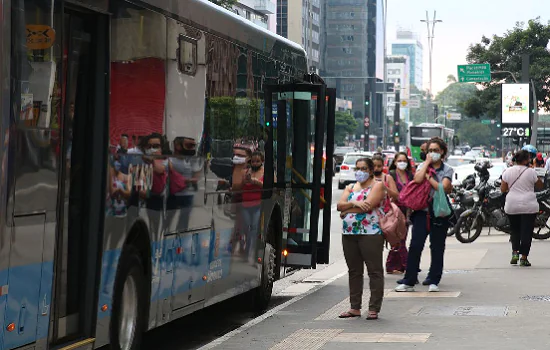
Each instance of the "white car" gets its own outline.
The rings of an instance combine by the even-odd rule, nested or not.
[[[355,165],[357,160],[361,158],[371,158],[373,154],[369,152],[350,152],[345,155],[338,174],[338,188],[343,189],[348,184],[356,182],[355,175]]]
[[[459,166],[470,164],[475,164],[475,159],[474,157],[462,156],[449,156],[445,162],[446,164],[450,166],[454,169]]]

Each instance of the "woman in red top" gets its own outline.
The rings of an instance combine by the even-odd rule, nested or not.
[[[260,212],[260,208],[264,177],[264,156],[262,152],[256,151],[251,156],[250,168],[244,174],[242,190],[242,212],[244,233],[246,238],[245,254],[244,259],[248,258],[249,263],[254,264],[256,260],[256,243],[259,230]]]

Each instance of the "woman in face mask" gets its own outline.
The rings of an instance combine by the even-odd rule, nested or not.
[[[389,172],[396,185],[398,193],[413,179],[412,170],[408,156],[404,152],[400,152],[395,155],[394,160],[389,168]],[[406,246],[406,234],[408,231],[409,225],[407,224],[404,239],[397,245],[391,248],[386,261],[386,272],[390,274],[401,274],[405,272],[407,264],[408,252]],[[407,218],[409,217],[409,211],[405,206],[400,205],[398,198],[395,202]]]
[[[429,286],[429,292],[438,292],[443,269],[446,234],[449,226],[448,217],[434,217],[433,212],[432,201],[425,209],[414,211],[411,215],[412,227],[412,235],[410,244],[405,277],[396,283],[400,284],[394,289],[398,292],[412,292],[416,283],[418,283],[418,275],[421,256],[427,237],[430,236],[431,264],[427,278],[423,281],[423,285]],[[453,168],[443,162],[448,150],[445,142],[440,137],[434,137],[428,143],[428,151],[425,162],[419,165],[413,179],[417,183],[421,183],[426,180],[430,182],[432,195],[438,190],[441,183],[447,195],[452,191],[451,181],[454,173]],[[430,175],[429,168],[435,170],[435,176]]]
[[[374,172],[373,170],[374,179],[383,183],[386,189],[387,193],[392,200],[397,200],[399,195],[395,182],[392,177],[387,175],[383,173],[384,160],[383,160],[382,156],[374,155],[372,159],[374,166]]]
[[[264,156],[262,152],[256,151],[252,153],[250,167],[244,175],[242,191],[243,189],[242,199],[244,232],[246,237],[245,249],[243,258],[248,259],[248,263],[255,264],[256,260],[256,238],[258,233],[260,217],[261,191],[263,189],[264,171]]]
[[[379,219],[389,210],[389,204],[383,183],[374,179],[374,165],[372,159],[363,158],[356,161],[356,183],[346,187],[337,205],[337,210],[341,212],[343,220],[343,235],[342,239],[344,254],[348,268],[349,280],[350,300],[351,308],[338,317],[342,318],[359,317],[361,314],[364,273],[364,265],[366,264],[370,281],[369,285],[371,294],[369,303],[368,320],[377,319],[381,308],[384,292],[384,281],[383,258],[384,237],[380,228]]]

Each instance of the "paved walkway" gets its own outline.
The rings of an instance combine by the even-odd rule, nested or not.
[[[449,349],[527,349],[546,350],[550,348],[550,241],[534,241],[530,262],[534,265],[528,268],[509,265],[510,249],[507,235],[488,236],[484,235],[472,244],[460,244],[452,237],[448,239],[445,272],[439,293],[427,293],[427,287],[418,286],[415,293],[393,293],[397,276],[386,276],[386,294],[380,319],[375,321],[365,321],[366,309],[362,318],[340,320],[336,316],[349,307],[346,267],[341,260],[280,292],[277,297],[294,298],[203,348],[228,349],[305,350],[366,348],[371,349]],[[429,251],[425,249],[420,280],[424,278],[429,262]]]

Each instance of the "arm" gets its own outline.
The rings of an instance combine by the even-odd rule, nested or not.
[[[388,185],[386,188],[388,192],[388,195],[394,200],[398,200],[399,196],[399,191],[398,193],[397,187],[395,181],[392,176],[387,176],[387,179]]]
[[[369,193],[367,197],[366,202],[369,206],[368,211],[372,210],[372,208],[375,208],[379,206],[381,202],[384,198],[386,194],[385,192],[385,188],[384,184],[379,182],[374,185],[372,189]]]
[[[544,184],[540,178],[537,178],[537,180],[535,184],[535,188],[538,190],[543,189],[544,185]]]
[[[501,182],[501,192],[505,193],[509,191],[509,186],[507,182],[503,180]]]
[[[428,172],[429,166],[432,162],[431,156],[428,154],[424,163],[422,163],[422,166],[419,165],[414,176],[413,181],[417,183],[422,183],[425,179]]]
[[[121,189],[121,192],[125,199],[126,197],[126,199],[130,198],[131,194],[131,188],[132,190],[130,176],[126,175],[123,175],[124,182],[126,183],[126,189],[124,190]]]

